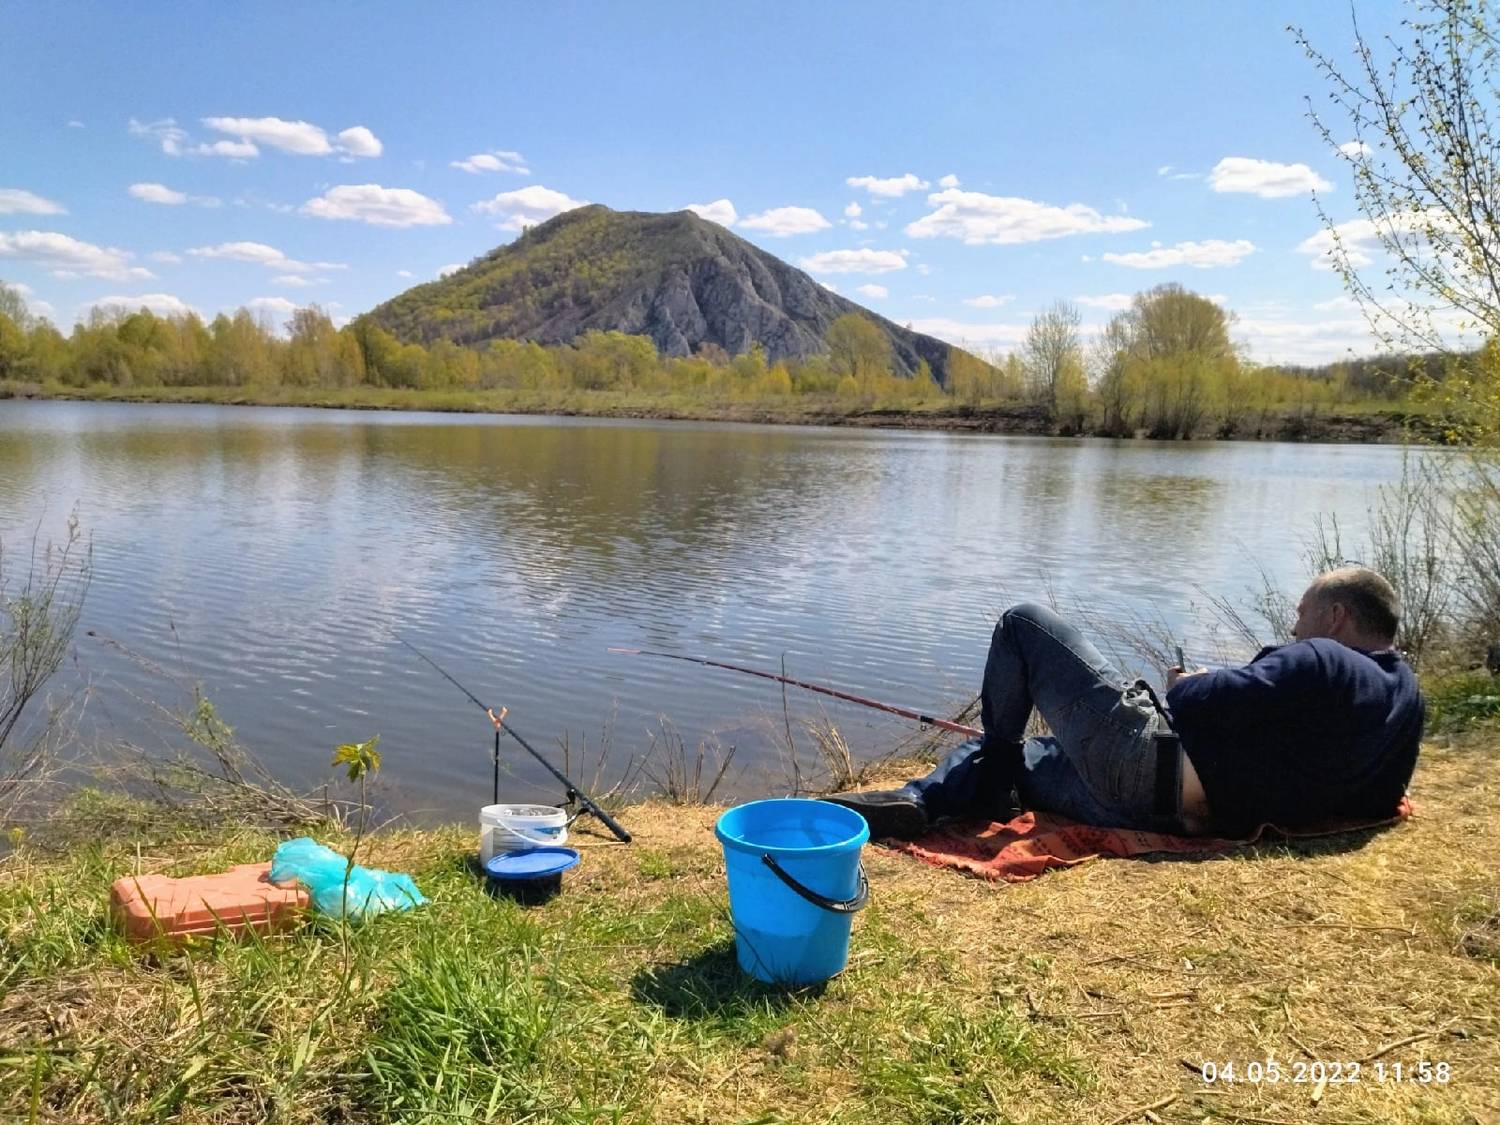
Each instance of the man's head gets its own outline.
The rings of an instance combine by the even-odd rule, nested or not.
[[[1390,647],[1394,644],[1399,620],[1399,605],[1396,592],[1388,581],[1374,570],[1360,566],[1346,566],[1320,574],[1308,587],[1297,607],[1297,619],[1292,631],[1295,641],[1320,637],[1333,639],[1350,646],[1368,651]]]

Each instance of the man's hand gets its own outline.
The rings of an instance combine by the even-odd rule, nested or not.
[[[1169,691],[1180,679],[1190,676],[1205,674],[1210,670],[1204,666],[1190,671],[1175,667],[1167,670],[1165,681],[1166,687]]]

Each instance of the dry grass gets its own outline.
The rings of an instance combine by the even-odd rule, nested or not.
[[[1085,1095],[1043,1083],[997,1083],[996,1121],[1147,1122],[1144,1106],[1164,1122],[1500,1122],[1500,791],[1495,754],[1468,746],[1427,749],[1413,788],[1415,818],[1394,830],[1360,836],[1249,848],[1221,859],[1102,860],[1019,885],[994,885],[933,869],[883,848],[866,853],[881,927],[900,926],[906,947],[900,955],[864,941],[857,921],[848,984],[856,995],[873,963],[902,957],[897,987],[947,992],[958,1009],[1011,1006],[1080,1061],[1094,1079]],[[1275,1058],[1290,1075],[1297,1064],[1364,1061],[1359,1083],[1204,1083],[1198,1068],[1206,1061],[1247,1063]],[[787,1102],[774,1052],[765,1051],[722,1079],[719,1120],[747,1117]],[[659,812],[639,809],[631,825],[645,848],[676,853],[683,863],[710,847],[713,810]],[[596,878],[628,880],[640,854],[610,850],[593,866]],[[1395,1081],[1394,1063],[1409,1073],[1422,1061],[1451,1064],[1447,1085]],[[829,1059],[819,1081],[857,1097],[837,1059]],[[685,1111],[704,1102],[695,1083],[662,1096]]]

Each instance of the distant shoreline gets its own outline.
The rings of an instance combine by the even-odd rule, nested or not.
[[[0,380],[0,399],[307,407],[333,409],[537,415],[898,429],[1017,435],[1122,438],[1061,427],[1040,407],[1026,402],[971,406],[951,403],[889,406],[824,398],[768,402],[699,401],[677,396],[611,391],[532,392],[512,390],[425,390],[380,387],[318,388],[235,386],[69,386]],[[1311,408],[1304,411],[1277,411],[1254,415],[1233,432],[1196,433],[1192,440],[1269,441],[1357,444],[1394,444],[1409,440],[1442,441],[1440,419],[1397,409],[1339,412]]]

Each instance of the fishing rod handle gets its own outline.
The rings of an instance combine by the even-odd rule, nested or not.
[[[632,843],[632,835],[617,822],[613,818],[590,799],[580,793],[576,795],[579,802],[582,807],[596,817],[623,843]]]

